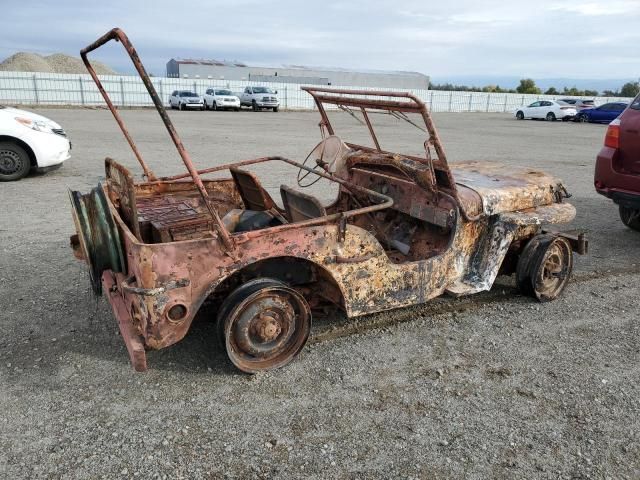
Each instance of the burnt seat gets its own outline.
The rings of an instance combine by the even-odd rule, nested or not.
[[[325,208],[318,199],[310,195],[297,191],[286,185],[281,185],[280,191],[287,219],[292,223],[326,216],[327,213]]]
[[[261,185],[256,175],[252,172],[246,171],[236,167],[230,167],[230,171],[238,191],[247,210],[261,211],[275,209],[276,205],[270,195]]]

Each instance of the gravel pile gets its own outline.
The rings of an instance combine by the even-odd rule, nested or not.
[[[55,73],[86,73],[86,69],[80,58],[58,53],[47,56],[43,56],[33,53],[23,52],[19,52],[4,60],[0,65],[0,71],[36,72]],[[102,63],[93,61],[92,63],[97,73],[103,75],[118,74],[116,72]]]

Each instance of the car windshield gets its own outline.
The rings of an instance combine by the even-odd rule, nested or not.
[[[180,92],[180,96],[183,97],[197,97],[198,95],[196,93],[192,92]]]
[[[273,92],[270,88],[264,87],[254,87],[253,89],[253,93],[260,93],[273,94]]]
[[[229,90],[216,90],[215,93],[217,95],[226,95],[228,96],[233,95],[231,91]]]

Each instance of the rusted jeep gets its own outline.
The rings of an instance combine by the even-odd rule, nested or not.
[[[144,181],[136,181],[127,169],[110,158],[106,160],[106,181],[87,194],[69,192],[77,234],[71,240],[76,255],[86,261],[95,293],[103,292],[112,306],[135,369],[146,370],[146,350],[164,348],[182,340],[205,301],[217,302],[218,331],[231,362],[242,371],[253,372],[284,366],[300,352],[309,337],[313,308],[329,301],[351,317],[422,303],[445,293],[457,296],[490,290],[498,273],[515,274],[518,288],[541,301],[555,300],[567,284],[573,265],[572,252],[586,253],[585,237],[542,230],[544,225],[570,222],[575,216],[575,207],[563,201],[568,195],[560,180],[538,170],[475,162],[450,165],[425,102],[410,93],[348,90],[305,87],[319,111],[322,140],[302,163],[273,155],[196,171],[131,43],[122,31],[114,29],[81,52],[82,58],[143,169]],[[189,172],[158,179],[141,156],[87,58],[87,54],[112,39],[123,42]],[[249,167],[268,162],[284,163],[298,170],[298,185],[304,187],[320,179],[338,187],[332,203],[322,203],[316,197],[285,185],[281,186],[282,207],[275,201]],[[391,153],[380,144],[372,119],[385,116],[417,130],[423,141],[417,145],[418,154]],[[340,140],[330,117],[333,111],[357,118],[371,143],[371,147]],[[230,172],[230,178],[209,178],[218,172]]]

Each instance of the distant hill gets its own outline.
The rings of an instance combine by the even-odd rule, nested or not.
[[[53,54],[48,56],[42,56],[38,54],[26,52],[18,52],[4,60],[0,65],[0,71],[36,72],[55,73],[87,73],[86,67],[80,58],[75,57],[60,53]],[[111,75],[118,73],[100,62],[91,61],[97,74],[106,75]]]
[[[610,90],[615,91],[620,89],[625,83],[630,82],[637,81],[637,78],[605,79],[551,78],[533,78],[537,86],[543,90],[553,87],[561,91],[565,86],[569,88],[575,87],[580,90],[586,89],[599,91]],[[461,85],[482,87],[488,85],[498,85],[503,88],[515,89],[519,84],[520,78],[526,78],[529,76],[524,75],[520,77],[512,76],[473,76],[431,76],[431,82],[435,84],[441,84],[450,83],[456,85]]]

